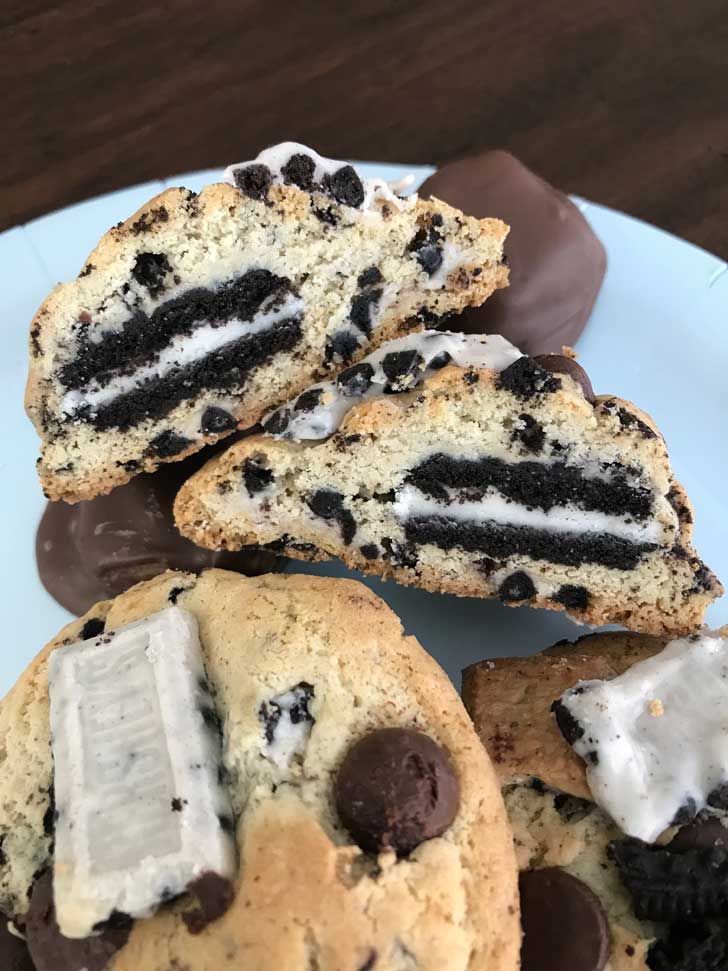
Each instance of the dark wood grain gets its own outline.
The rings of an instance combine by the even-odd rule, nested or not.
[[[728,258],[728,18],[725,0],[602,0],[455,0],[340,2],[264,2],[260,0],[176,0],[156,3],[109,0],[4,0],[0,10],[0,77],[3,93],[0,229],[86,197],[148,179],[251,157],[264,145],[290,137],[309,143],[329,156],[437,163],[483,148],[505,146],[557,185],[640,216]]]

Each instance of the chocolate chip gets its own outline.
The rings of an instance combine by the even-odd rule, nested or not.
[[[331,489],[319,489],[306,502],[314,514],[326,520],[334,520],[339,524],[344,544],[349,545],[357,531],[356,523],[352,514],[343,504],[343,495]]]
[[[25,941],[11,932],[8,926],[11,922],[5,914],[0,911],[0,967],[5,971],[34,971],[34,966]]]
[[[105,620],[100,618],[91,618],[86,621],[80,633],[80,639],[85,640],[93,638],[104,632],[105,626]]]
[[[372,308],[380,301],[383,291],[380,289],[373,289],[357,295],[353,298],[349,315],[350,319],[366,337],[371,336],[372,326]]]
[[[377,266],[371,266],[362,272],[358,277],[357,281],[359,288],[363,288],[383,282],[383,277],[381,272]]]
[[[587,885],[561,868],[551,867],[522,872],[519,877],[522,925],[524,934],[521,952],[521,971],[603,971],[610,956],[610,934],[608,921],[601,902]]]
[[[161,458],[171,457],[178,454],[183,451],[192,443],[189,439],[171,430],[166,430],[158,435],[149,442],[149,452]]]
[[[189,932],[194,935],[201,933],[209,924],[223,915],[232,905],[235,895],[234,887],[231,881],[212,872],[205,872],[186,887],[187,891],[197,899],[197,907],[192,910],[183,912],[182,918]]]
[[[353,356],[359,348],[359,343],[355,335],[351,331],[343,330],[334,334],[327,343],[325,351],[325,360],[328,362],[334,361],[338,363],[345,363],[351,360]]]
[[[414,729],[386,728],[374,731],[355,743],[345,756],[337,775],[335,792],[337,809],[342,822],[355,840],[364,850],[376,853],[389,848],[404,857],[425,840],[438,836],[447,830],[457,814],[459,799],[459,783],[448,754],[430,737]]]
[[[728,829],[724,827],[718,818],[709,816],[701,818],[700,816],[681,828],[673,838],[668,845],[670,850],[674,852],[681,852],[696,849],[707,849],[719,846],[728,848]]]
[[[236,186],[245,194],[253,199],[262,200],[266,198],[272,182],[272,174],[265,164],[255,163],[235,171],[234,176]]]
[[[340,373],[337,378],[337,385],[344,395],[350,396],[363,395],[371,385],[374,374],[374,369],[372,365],[366,362],[362,362],[347,369]]]
[[[272,413],[262,424],[264,431],[271,435],[280,435],[284,433],[288,427],[292,416],[290,410],[286,408],[280,408]]]
[[[524,356],[518,359],[499,374],[496,382],[497,387],[509,391],[517,397],[527,400],[538,394],[545,393],[551,393],[561,388],[561,380],[551,374],[532,359]]]
[[[443,368],[449,364],[452,360],[452,356],[448,351],[443,351],[430,360],[427,367],[432,370],[438,370]]]
[[[391,385],[392,391],[404,391],[416,383],[412,378],[421,375],[424,364],[424,360],[421,354],[415,349],[401,351],[388,353],[382,360],[382,368]]]
[[[563,605],[568,609],[582,611],[588,608],[590,598],[588,589],[581,585],[563,584],[551,598],[554,601]]]
[[[524,413],[519,416],[519,424],[513,431],[511,437],[513,441],[520,441],[526,451],[537,453],[542,452],[545,442],[545,433],[541,424],[530,414]]]
[[[250,496],[254,496],[269,487],[274,482],[274,475],[272,471],[261,464],[259,460],[250,458],[246,458],[243,467],[243,478],[245,486]]]
[[[105,971],[114,955],[126,944],[132,925],[131,919],[127,916],[116,912],[105,922],[95,928],[99,933],[83,939],[71,939],[63,936],[57,924],[53,899],[52,872],[48,870],[38,877],[33,887],[25,927],[28,948],[35,966],[35,971],[56,971],[60,968],[75,971],[82,968],[86,971]]]
[[[132,275],[137,282],[148,288],[151,293],[157,293],[163,288],[164,280],[167,273],[171,272],[171,267],[165,255],[153,253],[141,253],[136,258],[135,263],[131,271]]]
[[[377,559],[379,555],[379,547],[375,544],[366,544],[360,547],[360,551],[365,558],[369,560]]]
[[[575,360],[567,356],[555,354],[537,355],[534,359],[543,369],[555,374],[568,374],[581,388],[584,398],[591,404],[595,404],[595,397],[592,385],[588,375],[584,368]]]
[[[364,201],[365,195],[363,185],[353,166],[349,165],[344,165],[331,175],[326,175],[322,181],[322,186],[339,203],[356,208],[361,206]]]
[[[294,410],[298,412],[305,413],[312,411],[320,404],[323,392],[321,388],[313,388],[307,390],[298,396],[294,405]]]
[[[536,594],[536,589],[534,584],[530,577],[523,571],[516,571],[503,580],[498,590],[498,596],[504,603],[511,603],[523,601],[533,598]]]
[[[558,726],[563,736],[569,745],[573,745],[584,736],[584,728],[573,715],[567,707],[559,699],[552,703],[550,710],[554,715]]]
[[[282,167],[281,172],[284,178],[286,184],[294,184],[303,190],[310,191],[314,186],[315,163],[312,157],[302,153],[296,153],[290,157],[289,161]]]
[[[201,432],[205,435],[220,434],[231,431],[237,427],[237,422],[234,416],[222,408],[214,406],[210,406],[205,409],[201,419]]]

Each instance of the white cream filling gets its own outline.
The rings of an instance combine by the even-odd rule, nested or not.
[[[397,519],[402,522],[415,517],[441,516],[460,521],[475,522],[493,522],[498,524],[521,526],[562,533],[607,533],[635,543],[661,543],[664,533],[660,524],[654,520],[641,524],[627,518],[596,511],[585,511],[571,504],[555,506],[547,510],[527,507],[506,498],[495,491],[486,493],[481,500],[467,501],[459,499],[454,491],[450,490],[451,500],[449,505],[427,496],[412,485],[405,485],[398,492],[392,508]]]
[[[305,154],[316,163],[313,178],[317,184],[325,175],[332,175],[348,163],[324,157],[305,145],[293,142],[283,142],[265,149],[253,160],[232,164],[225,169],[223,177],[226,182],[236,186],[235,173],[254,164],[265,164],[270,171],[274,182],[284,183],[283,169],[295,154]],[[413,194],[403,198],[398,194],[408,188],[414,181],[413,176],[408,176],[391,184],[380,178],[361,179],[364,192],[364,199],[359,209],[364,212],[372,211],[383,203],[387,203],[400,210],[408,210],[416,204],[417,195]]]
[[[307,390],[322,390],[321,403],[310,411],[294,412],[284,432],[277,437],[297,441],[325,439],[335,432],[348,412],[362,401],[382,396],[389,381],[381,364],[388,354],[415,349],[423,359],[420,367],[411,377],[407,390],[416,386],[436,371],[431,366],[432,361],[445,352],[452,358],[448,363],[466,369],[486,369],[501,371],[524,355],[500,335],[468,335],[428,330],[389,341],[358,363],[371,365],[373,372],[371,383],[364,393],[347,394],[334,382],[318,383]],[[264,425],[276,414],[293,408],[291,402],[264,417]]]
[[[692,801],[696,812],[704,808],[711,792],[728,781],[728,641],[716,633],[707,632],[703,635],[673,640],[661,653],[637,664],[613,680],[581,682],[561,696],[562,703],[583,729],[583,736],[574,743],[574,750],[587,760],[587,780],[595,800],[628,835],[652,842],[670,825],[680,809]],[[593,751],[597,761],[588,757]]]
[[[202,717],[200,683],[205,676],[196,617],[175,606],[117,630],[55,650],[49,658],[48,668],[55,797],[59,815],[55,829],[54,898],[60,931],[70,939],[91,935],[95,924],[107,919],[114,910],[136,917],[148,917],[167,895],[183,892],[189,883],[207,870],[231,878],[237,865],[233,839],[219,823],[222,816],[233,818],[228,794],[219,783],[220,739]]]
[[[132,373],[115,375],[103,384],[93,380],[85,388],[68,391],[61,400],[60,411],[63,416],[72,416],[81,409],[90,408],[92,412],[120,396],[131,391],[146,381],[165,377],[172,372],[202,359],[228,344],[271,328],[281,321],[302,314],[305,305],[301,299],[289,293],[282,304],[266,311],[264,304],[251,320],[231,319],[222,324],[202,323],[189,335],[177,335],[157,356],[154,362],[135,369]]]

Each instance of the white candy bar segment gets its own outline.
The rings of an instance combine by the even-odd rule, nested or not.
[[[728,781],[728,640],[713,633],[673,640],[657,655],[639,663],[611,681],[583,681],[562,695],[560,702],[576,724],[570,722],[569,731],[582,734],[573,743],[574,750],[587,761],[587,780],[595,800],[628,835],[652,842],[669,826],[684,806],[696,813],[708,804],[711,795]]]
[[[196,618],[176,605],[121,629],[55,650],[49,660],[50,711],[57,818],[55,833],[54,892],[57,919],[61,932],[69,938],[86,937],[115,911],[135,917],[149,916],[161,901],[179,893],[202,872],[212,871],[224,877],[233,877],[237,856],[231,830],[232,813],[228,794],[219,784],[220,739],[204,672]]]

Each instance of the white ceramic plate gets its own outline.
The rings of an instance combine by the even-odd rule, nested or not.
[[[725,431],[728,364],[728,265],[712,255],[655,228],[607,208],[579,201],[580,206],[607,248],[610,266],[596,306],[577,348],[597,392],[609,392],[633,400],[655,417],[667,440],[676,474],[686,487],[696,508],[695,544],[702,557],[724,580],[728,579],[728,435]],[[2,299],[0,386],[3,422],[0,455],[0,509],[3,513],[0,603],[0,693],[6,691],[37,651],[71,616],[44,591],[36,575],[33,535],[44,505],[33,467],[38,452],[36,434],[23,412],[27,329],[37,307],[55,282],[73,278],[105,229],[127,216],[166,185],[183,184],[195,190],[216,179],[218,172],[205,172],[142,185],[62,210],[0,235],[0,292]],[[523,607],[512,609],[495,602],[441,596],[368,578],[363,581],[379,593],[401,617],[404,624],[443,665],[458,686],[461,668],[486,656],[530,654],[563,637],[573,637],[584,631],[560,614]],[[431,169],[371,164],[357,166],[363,174],[397,178],[412,171],[420,182]],[[337,564],[296,564],[294,571],[336,576],[352,575]],[[706,621],[712,626],[728,622],[728,597],[710,607]]]

